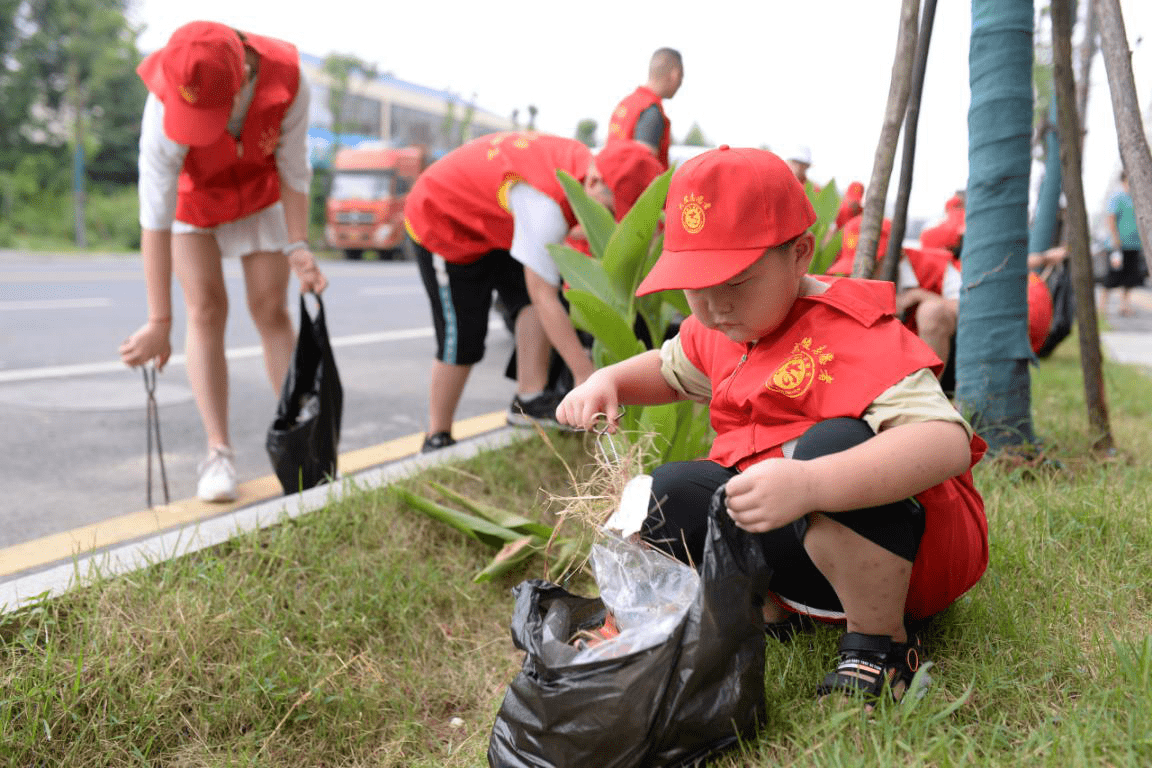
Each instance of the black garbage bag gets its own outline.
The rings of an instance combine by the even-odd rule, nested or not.
[[[1065,262],[1055,266],[1045,279],[1052,297],[1053,307],[1053,315],[1048,334],[1041,346],[1036,352],[1037,357],[1043,359],[1049,357],[1059,343],[1069,336],[1075,321],[1075,307],[1074,292],[1071,280],[1071,271],[1069,265]]]
[[[512,633],[514,644],[526,653],[522,669],[509,686],[492,729],[487,759],[494,768],[618,768],[692,765],[753,735],[764,714],[764,631],[759,587],[771,577],[758,545],[723,512],[722,490],[709,511],[709,532],[699,576],[668,631],[653,646],[632,651],[627,644],[613,657],[604,648],[629,636],[623,616],[617,616],[622,631],[618,638],[595,647],[604,657],[583,663],[566,641],[573,633],[603,623],[607,593],[597,570],[602,598],[579,597],[543,580],[530,580],[516,586]],[[635,557],[641,549],[692,573],[691,569],[652,549],[616,538],[614,559]],[[648,584],[634,584],[643,601]]]
[[[323,303],[319,295],[315,295],[317,310],[314,317],[309,316],[304,295],[300,296],[300,328],[292,362],[287,373],[274,419],[266,435],[266,448],[274,470],[286,495],[313,487],[336,477],[339,440],[342,416],[343,392],[326,325]]]

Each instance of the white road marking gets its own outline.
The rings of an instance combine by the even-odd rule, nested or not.
[[[0,384],[43,379],[54,379],[120,372],[127,367],[119,360],[104,362],[43,367],[0,371]],[[434,329],[430,327],[417,328],[349,335],[331,338],[333,348],[348,347],[434,337]],[[231,361],[262,356],[263,352],[260,345],[228,349],[225,357]],[[169,360],[169,365],[184,365],[185,355],[173,354]],[[489,329],[504,327],[502,321],[494,317],[490,320]]]
[[[75,299],[56,299],[13,301],[0,301],[0,311],[49,310],[101,308],[113,306],[113,301],[108,298],[77,298]]]

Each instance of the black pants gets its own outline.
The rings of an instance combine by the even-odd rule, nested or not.
[[[666,464],[653,471],[652,497],[654,501],[642,531],[643,538],[685,562],[699,563],[702,558],[707,525],[707,510],[714,494],[721,493],[725,483],[739,472],[710,461],[691,461]],[[830,611],[842,611],[841,604],[830,584],[808,556],[803,544],[809,521],[804,517],[792,524],[757,535],[768,564],[773,570],[769,588],[778,595],[805,606]],[[871,541],[909,561],[914,561],[924,529],[924,511],[913,498],[881,506],[829,514],[831,518]],[[815,424],[798,439],[793,459],[805,460],[846,450],[873,437],[872,429],[860,419],[837,418]],[[837,478],[829,477],[826,482],[835,483]]]

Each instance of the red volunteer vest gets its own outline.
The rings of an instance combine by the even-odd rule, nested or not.
[[[245,33],[246,44],[260,55],[260,66],[252,102],[244,122],[239,140],[226,131],[213,145],[189,148],[179,179],[176,219],[200,227],[211,227],[248,216],[280,200],[280,181],[275,159],[284,115],[298,92],[300,75],[298,51],[292,44],[271,38]],[[140,64],[138,72],[151,92],[163,101],[166,95],[166,88],[157,58],[152,54]]]
[[[483,136],[467,143],[436,161],[418,177],[405,202],[405,226],[414,240],[451,263],[472,263],[491,250],[511,248],[515,223],[507,202],[508,189],[517,182],[526,183],[555,200],[561,207],[570,226],[577,223],[556,173],[561,169],[580,180],[585,176],[591,157],[589,149],[577,140],[531,132],[508,132]]]
[[[669,167],[670,121],[664,113],[660,96],[645,86],[639,86],[635,91],[624,98],[613,111],[609,126],[608,141],[615,139],[635,139],[635,128],[639,117],[648,107],[655,105],[659,108],[664,126],[662,137],[656,155],[665,169]]]
[[[831,286],[824,294],[799,299],[777,331],[751,345],[732,342],[721,333],[704,328],[694,316],[684,320],[678,336],[688,359],[712,381],[711,422],[717,434],[708,458],[722,465],[742,469],[768,458],[782,456],[781,444],[800,436],[814,423],[836,417],[859,418],[876,397],[909,374],[926,367],[938,374],[943,366],[933,352],[894,317],[894,289],[888,282],[821,278]],[[916,495],[926,511],[926,528],[914,566],[906,610],[914,618],[936,614],[976,583],[988,562],[987,526],[981,497],[974,487],[970,470]],[[971,440],[971,466],[980,461],[987,446],[981,438]]]

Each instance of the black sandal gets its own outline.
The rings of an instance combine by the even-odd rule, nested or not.
[[[819,698],[837,691],[860,695],[874,701],[880,698],[886,686],[894,701],[899,700],[910,688],[916,672],[926,662],[923,658],[923,650],[916,637],[910,637],[908,643],[895,643],[890,636],[848,632],[843,635],[839,644],[840,661],[835,671],[828,674],[816,691]]]

